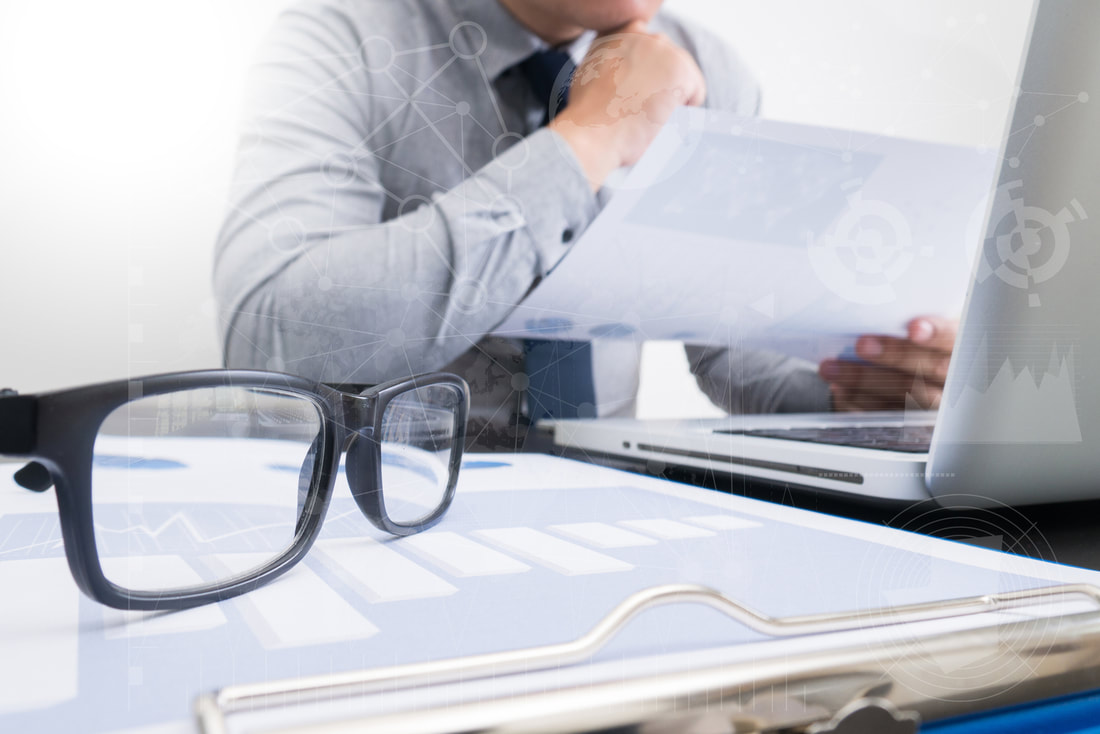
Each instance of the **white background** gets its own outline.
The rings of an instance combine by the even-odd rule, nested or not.
[[[286,0],[195,0],[171,3],[148,0],[0,0],[0,377],[0,384],[28,392],[158,372],[220,365],[210,282],[211,256],[232,165],[235,123],[244,73],[260,38]],[[763,84],[764,116],[937,141],[999,146],[1026,33],[1031,0],[833,0],[668,0],[666,7],[703,23],[732,42]],[[709,407],[694,388],[677,345],[651,344],[647,349],[639,411],[646,416],[701,414]]]

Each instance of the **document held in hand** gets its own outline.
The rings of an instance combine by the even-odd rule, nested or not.
[[[908,140],[685,108],[678,111],[634,168],[619,181],[608,204],[569,253],[497,330],[504,335],[581,340],[608,337],[681,340],[697,343],[754,342],[817,358],[836,352],[860,333],[902,334],[905,321],[920,314],[958,315],[965,297],[974,252],[982,238],[997,156],[990,150]]]

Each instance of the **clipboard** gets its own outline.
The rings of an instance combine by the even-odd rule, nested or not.
[[[446,523],[417,542],[380,542],[349,497],[333,506],[327,530],[304,563],[275,583],[224,603],[171,614],[115,613],[78,597],[59,540],[56,509],[43,497],[0,483],[0,579],[7,588],[37,590],[8,598],[0,611],[0,729],[16,731],[135,731],[171,727],[194,732],[194,697],[212,689],[230,731],[267,731],[401,715],[396,726],[444,731],[461,711],[498,731],[581,731],[595,719],[589,714],[635,689],[637,720],[656,718],[661,704],[676,716],[700,700],[688,694],[667,702],[673,684],[704,691],[718,685],[707,672],[736,674],[747,694],[703,711],[710,726],[769,721],[827,722],[850,702],[877,697],[928,720],[1100,687],[1092,661],[1100,656],[1088,618],[1070,625],[1071,614],[1097,611],[1095,592],[1036,597],[1046,618],[1019,632],[1031,611],[1022,607],[975,617],[956,613],[992,609],[989,597],[976,606],[941,602],[987,592],[1003,595],[1071,583],[1100,588],[1098,573],[546,456],[522,455],[471,463]],[[650,603],[597,649],[537,672],[530,652],[579,638],[631,596],[656,587],[665,603]],[[300,687],[319,674],[382,668],[384,680],[419,663],[429,665],[429,685],[382,686],[377,694],[321,688],[312,704]],[[524,649],[520,675],[498,668],[476,675],[459,664],[456,684],[439,677],[439,661]],[[665,593],[686,580],[720,590],[745,607],[736,623],[710,603],[682,603],[683,595]],[[244,683],[289,680],[283,704],[235,698]],[[983,649],[1012,655],[1014,681],[1004,682],[979,663]],[[830,621],[821,614],[840,615],[841,628],[756,631],[770,621]],[[924,621],[889,626],[869,611],[886,607],[922,611]],[[576,723],[539,724],[537,704],[545,713],[589,707]],[[980,625],[991,627],[942,642],[952,654],[932,655],[938,636]],[[199,447],[182,446],[167,456],[182,464],[199,460]],[[241,456],[242,471],[266,470],[262,456]],[[961,670],[971,691],[961,697],[950,673]],[[835,676],[837,654],[861,666]],[[185,469],[177,469],[176,485],[187,486]],[[421,723],[436,708],[438,722]],[[623,721],[621,706],[608,714]]]
[[[475,732],[520,734],[622,732],[709,734],[783,733],[826,734],[913,734],[923,722],[940,721],[1100,688],[1100,588],[1084,583],[845,613],[772,618],[705,586],[663,585],[632,594],[587,633],[571,642],[461,658],[225,688],[197,697],[194,711],[202,734],[230,734],[230,718],[254,712],[288,711],[345,700],[583,665],[637,615],[663,605],[704,604],[749,627],[775,638],[834,634],[1033,608],[1037,605],[1085,602],[1091,609],[1053,616],[1021,617],[987,626],[923,635],[902,650],[889,644],[850,643],[836,648],[732,664],[703,666],[658,675],[435,706],[367,717],[326,716],[259,731],[341,733],[468,734]],[[949,672],[954,664],[995,649],[1012,651],[1021,665],[968,677],[948,695],[930,696],[914,683],[927,677],[929,662]]]

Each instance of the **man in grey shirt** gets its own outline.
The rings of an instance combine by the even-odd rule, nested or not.
[[[657,11],[661,0],[306,0],[280,16],[253,74],[230,208],[216,247],[215,282],[227,365],[284,370],[327,382],[368,383],[438,369],[459,373],[472,385],[471,435],[481,448],[515,448],[524,439],[527,377],[520,343],[488,335],[556,264],[603,205],[602,183],[615,168],[635,162],[677,104],[693,104],[755,115],[760,97],[755,82],[733,53],[714,36]],[[688,355],[700,385],[710,397],[732,413],[830,409],[830,389],[811,365],[774,354],[721,348],[691,348]],[[592,343],[597,415],[631,414],[638,381],[639,342],[605,340]],[[568,107],[546,127],[548,99],[537,99],[518,65],[549,46],[564,49],[580,63]],[[891,345],[892,369],[904,376],[913,359]]]

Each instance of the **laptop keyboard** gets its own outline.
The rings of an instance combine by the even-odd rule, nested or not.
[[[933,429],[933,425],[906,426],[896,425],[859,425],[855,426],[842,426],[738,430],[718,430],[717,433],[781,439],[787,440],[914,453],[925,453],[929,451]]]

